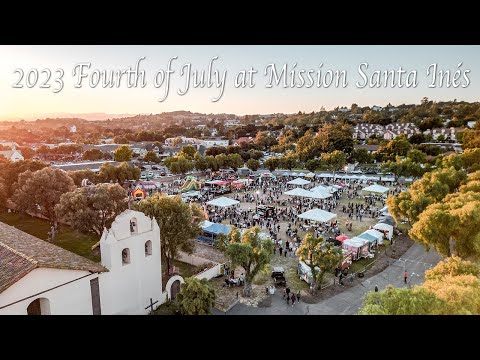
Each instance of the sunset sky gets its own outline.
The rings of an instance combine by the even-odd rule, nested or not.
[[[179,110],[207,113],[257,114],[305,112],[318,111],[323,105],[327,110],[339,106],[350,106],[353,102],[363,106],[410,103],[418,103],[425,96],[434,100],[453,100],[478,101],[480,92],[480,46],[0,46],[0,120],[34,119],[54,113],[99,113],[120,114],[157,113]],[[347,71],[348,86],[344,88],[316,88],[284,88],[277,86],[265,88],[269,78],[263,74],[268,63],[275,63],[279,70],[286,62],[290,69],[297,62],[296,69],[318,70],[321,63],[323,72],[329,69]],[[147,57],[140,65],[140,70],[145,70],[147,86],[143,88],[127,88],[125,83],[119,88],[90,88],[86,82],[82,88],[74,88],[73,67],[80,62],[92,62],[92,69],[107,70],[133,68],[140,57]],[[354,83],[362,80],[357,69],[361,62],[369,63],[368,75],[375,70],[397,70],[400,65],[407,71],[417,70],[419,83],[416,88],[358,89]],[[185,76],[180,75],[181,67],[186,63],[192,63],[192,70],[207,70],[209,62],[214,56],[219,56],[212,67],[221,74],[226,71],[225,91],[222,98],[216,102],[210,101],[220,93],[214,85],[211,89],[192,88],[182,97],[176,91],[185,87]],[[50,82],[55,88],[55,70],[61,67],[64,71],[64,89],[55,95],[51,89],[37,87],[27,88],[23,79],[24,87],[20,89],[11,87],[18,80],[15,68],[23,68],[26,74],[32,68],[53,70]],[[469,69],[470,86],[464,88],[428,88],[426,69],[432,63],[437,63],[441,69],[455,71],[460,62],[462,71]],[[174,56],[179,58],[172,63],[170,93],[164,102],[157,101],[164,95],[165,87],[155,88],[153,84],[154,75],[159,69],[166,70],[169,59]],[[248,70],[252,65],[257,71],[254,88],[234,88],[235,75],[241,70]],[[44,79],[46,74],[41,74],[40,79]]]

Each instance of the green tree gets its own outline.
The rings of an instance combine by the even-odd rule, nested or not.
[[[234,267],[241,266],[245,271],[245,283],[243,293],[244,297],[250,297],[252,289],[252,282],[255,276],[269,264],[273,251],[273,244],[272,239],[262,236],[260,228],[257,226],[250,229],[243,230],[243,234],[238,228],[233,228],[227,241],[219,246],[226,256],[231,262]]]
[[[246,165],[250,170],[255,171],[259,169],[260,167],[260,162],[257,160],[253,159],[249,159],[246,164]]]
[[[423,152],[417,149],[414,149],[407,152],[407,158],[411,159],[413,162],[417,163],[422,164],[426,163],[426,154]]]
[[[480,170],[480,148],[475,148],[473,149],[466,149],[460,156],[462,163],[464,167],[469,173],[474,172]]]
[[[169,169],[173,174],[184,174],[192,170],[194,165],[193,166],[193,161],[187,159],[182,156],[178,156],[175,161],[170,164]]]
[[[193,160],[195,155],[196,151],[195,147],[191,145],[183,145],[178,155],[181,156],[185,157],[186,159]]]
[[[389,196],[387,199],[387,204],[392,215],[398,223],[406,219],[411,224],[418,222],[418,217],[429,205],[440,201],[448,194],[454,192],[460,186],[467,176],[466,172],[461,170],[456,170],[453,168],[441,169],[425,173],[422,178],[411,185],[407,192],[402,192],[396,196]]]
[[[296,253],[300,260],[304,262],[310,268],[312,275],[312,279],[311,288],[312,292],[316,292],[317,288],[320,288],[323,280],[324,274],[334,270],[339,264],[342,259],[342,254],[341,249],[336,249],[333,244],[326,241],[321,237],[316,237],[311,233],[307,233]]]
[[[346,156],[344,152],[339,150],[334,150],[333,152],[329,153],[324,153],[321,155],[321,159],[322,163],[328,170],[333,172],[333,176],[335,179],[335,172],[340,170],[345,167],[346,161]]]
[[[222,153],[215,156],[215,159],[217,163],[219,168],[222,169],[226,169],[228,166],[228,159],[227,155],[226,155]]]
[[[93,148],[85,151],[82,156],[83,160],[92,161],[98,160],[102,160],[104,157],[104,155],[102,151],[98,149]]]
[[[275,171],[275,169],[279,166],[280,162],[279,158],[275,157],[270,157],[272,158],[269,158],[265,161],[264,166],[266,166],[269,170],[271,172]]]
[[[7,189],[7,193],[13,193],[17,187],[16,183],[20,174],[26,171],[35,172],[49,166],[47,163],[39,161],[33,160],[25,160],[13,162],[8,160],[0,163],[0,174],[4,181],[4,185]]]
[[[322,166],[322,161],[319,159],[311,159],[305,162],[305,168],[311,172],[313,172]]]
[[[113,142],[116,144],[129,144],[129,140],[124,136],[117,136],[113,138]]]
[[[109,163],[102,164],[99,173],[98,177],[99,181],[106,182],[117,182],[122,185],[125,181],[132,180],[137,180],[140,178],[141,170],[137,167],[129,164],[124,161],[121,165],[115,166]]]
[[[227,161],[229,165],[233,170],[237,171],[237,169],[241,167],[244,163],[243,159],[242,158],[239,154],[229,154],[227,157]]]
[[[411,147],[411,145],[407,139],[403,136],[399,136],[394,139],[388,142],[381,145],[380,146],[376,153],[385,160],[393,160],[397,155],[402,157],[406,156]]]
[[[114,160],[118,162],[123,162],[130,161],[133,155],[133,151],[130,146],[126,145],[121,145],[121,146],[117,148],[114,152]]]
[[[299,163],[294,155],[286,155],[280,158],[280,163],[281,167],[285,169],[291,170]]]
[[[178,258],[180,250],[191,255],[194,249],[194,239],[201,231],[199,224],[204,219],[203,210],[197,205],[192,203],[190,204],[183,202],[180,196],[169,197],[157,193],[134,205],[135,209],[144,213],[148,216],[155,218],[160,228],[161,236],[161,254],[165,258],[167,277],[170,275],[171,266],[174,259]]]
[[[180,291],[177,295],[177,301],[180,312],[183,315],[207,315],[211,314],[211,308],[214,306],[216,297],[215,291],[206,279],[201,279],[201,280],[191,277],[185,279],[185,283],[181,285]]]
[[[369,292],[366,296],[359,312],[360,315],[439,315],[446,314],[446,310],[447,306],[446,302],[439,298],[433,293],[421,287],[416,287],[412,289],[404,288],[395,288],[389,285],[385,290],[378,292]]]
[[[196,152],[194,158],[194,164],[195,168],[199,171],[204,171],[208,169],[209,168],[209,164],[208,161],[205,156],[202,155],[198,152]]]
[[[86,232],[93,232],[100,236],[105,228],[109,228],[117,215],[127,209],[127,192],[118,184],[98,184],[93,187],[88,187],[78,188],[70,192],[64,193],[60,198],[60,202],[56,205],[55,210],[58,218],[67,221],[76,229]]]
[[[373,162],[373,158],[372,156],[367,149],[361,148],[359,149],[354,149],[351,154],[349,158],[349,163],[354,163],[358,162],[360,164],[369,164]]]
[[[472,262],[463,260],[459,257],[455,256],[452,256],[445,259],[440,262],[433,268],[425,272],[425,281],[436,280],[442,280],[445,276],[449,276],[472,275],[478,277],[480,276],[480,267],[476,264]]]
[[[258,131],[255,138],[255,143],[259,145],[261,148],[266,149],[276,144],[278,140],[267,131]]]
[[[80,187],[83,180],[87,179],[94,184],[96,184],[99,180],[99,176],[94,172],[91,170],[87,169],[85,170],[69,171],[68,174],[72,179],[74,182],[76,186]]]
[[[57,222],[57,216],[55,211],[55,207],[59,202],[62,194],[75,190],[75,185],[72,179],[68,176],[66,172],[55,168],[47,167],[32,173],[28,170],[19,175],[17,188],[12,199],[18,211],[21,212],[39,213],[44,216],[52,223],[56,226]]]
[[[219,169],[219,165],[217,160],[214,156],[210,155],[209,154],[206,158],[208,164],[208,168],[212,170],[213,171],[218,171]]]
[[[412,227],[409,234],[414,240],[423,244],[427,247],[432,246],[443,256],[449,256],[453,254],[465,258],[480,259],[480,193],[469,191],[463,192],[461,187],[461,191],[448,195],[441,201],[430,205],[419,215],[418,220]]]
[[[147,162],[160,163],[160,159],[154,151],[148,151],[143,158],[143,160]]]

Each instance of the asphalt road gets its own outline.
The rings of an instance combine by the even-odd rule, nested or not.
[[[286,304],[279,293],[272,295],[272,303],[270,307],[261,308],[240,304],[235,305],[230,311],[225,314],[214,309],[214,314],[219,315],[351,315],[356,314],[361,306],[364,296],[368,291],[373,291],[377,284],[379,290],[383,290],[387,285],[391,284],[396,287],[407,287],[423,283],[425,271],[434,266],[442,259],[433,249],[426,253],[425,248],[417,244],[415,244],[407,250],[403,256],[380,273],[364,281],[357,285],[319,303],[315,304],[306,304],[302,302],[293,306]],[[404,272],[406,268],[409,276],[407,284],[404,284]]]

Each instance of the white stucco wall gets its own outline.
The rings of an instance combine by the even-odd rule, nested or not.
[[[81,279],[60,287],[32,297],[10,306],[0,309],[0,315],[27,315],[27,308],[30,303],[38,298],[45,298],[49,300],[50,314],[55,315],[89,315],[93,314],[90,285],[90,280],[98,277],[98,274],[90,274],[88,271],[39,268],[32,271],[0,294],[0,308],[11,303],[44,291],[73,280],[78,279],[86,275],[90,275]]]
[[[109,231],[104,233],[100,242],[102,264],[110,271],[100,276],[100,287],[102,314],[147,314],[150,309],[145,309],[150,303],[150,297],[155,301],[159,301],[154,308],[162,303],[162,289],[160,243],[160,230],[155,220],[151,220],[142,213],[131,210],[127,210],[118,216]],[[130,264],[122,264],[122,251],[127,247],[130,252]],[[134,235],[130,233],[130,221],[134,217],[137,222],[137,231]],[[152,241],[152,255],[145,256],[145,244],[148,240]]]

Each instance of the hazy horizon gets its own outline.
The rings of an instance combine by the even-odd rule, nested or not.
[[[356,103],[360,106],[418,104],[424,96],[435,101],[477,101],[480,90],[480,72],[477,65],[480,54],[480,46],[241,46],[66,46],[0,46],[0,121],[32,120],[49,117],[53,114],[105,114],[119,117],[123,115],[154,114],[181,110],[209,114],[229,113],[235,115],[310,112],[320,110],[322,106],[327,110]],[[349,87],[302,87],[296,88],[277,86],[270,88],[265,87],[266,77],[263,73],[266,65],[273,63],[279,66],[288,62],[288,71],[293,70],[293,64],[297,64],[296,69],[316,69],[325,72],[329,69],[345,69],[349,75]],[[76,88],[72,69],[80,62],[92,62],[92,68],[101,70],[124,69],[134,66],[140,57],[145,57],[140,66],[145,72],[148,83],[144,88],[116,88],[88,87]],[[368,62],[371,70],[395,70],[400,66],[407,71],[418,70],[418,86],[409,88],[357,88],[353,85],[358,79],[358,64]],[[187,94],[180,95],[176,92],[184,86],[185,77],[180,76],[181,67],[188,62],[192,64],[192,69],[205,70],[214,56],[218,56],[211,69],[219,71],[219,78],[225,71],[224,94],[216,103],[210,100],[218,95],[220,87],[190,88]],[[469,87],[448,88],[444,87],[429,88],[425,70],[431,63],[438,63],[439,67],[454,72],[460,63],[463,70],[471,70]],[[51,80],[52,88],[41,89],[37,86],[19,89],[11,87],[20,77],[13,71],[18,68],[25,70],[24,83],[29,69],[36,68],[40,71],[46,67],[52,70]],[[165,101],[159,102],[165,89],[152,87],[153,75],[160,69],[167,70],[167,62],[174,56],[179,56],[172,66],[175,71],[172,75],[170,92]],[[235,74],[244,69],[248,70],[252,66],[258,70],[255,87],[237,88],[233,86]],[[64,69],[64,87],[59,93],[53,93],[55,72],[59,68]]]

